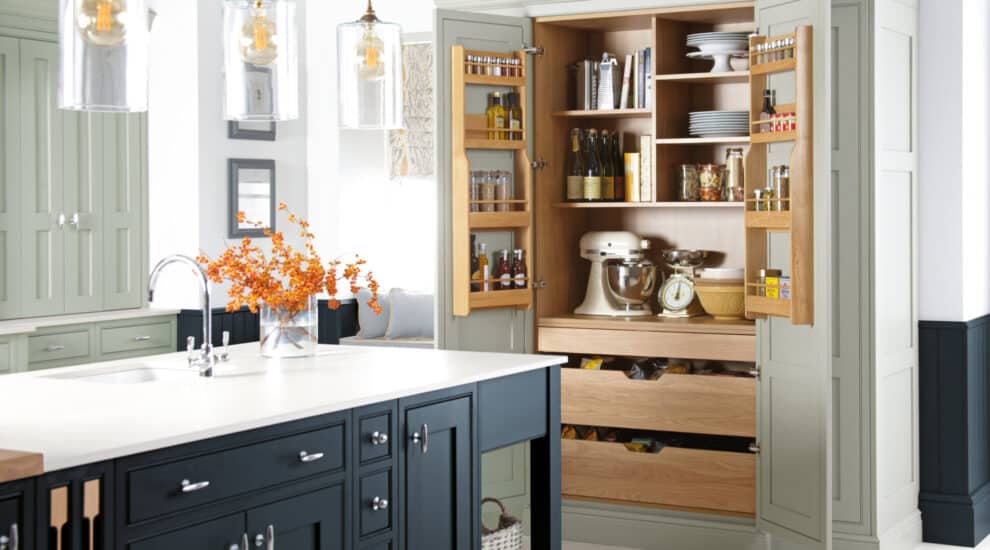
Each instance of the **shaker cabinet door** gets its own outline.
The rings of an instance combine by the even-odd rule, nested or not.
[[[244,529],[244,514],[236,514],[193,526],[186,527],[150,538],[135,542],[127,545],[127,550],[228,550],[236,545],[239,549],[243,545]]]
[[[282,548],[296,550],[343,550],[346,545],[345,516],[345,495],[344,484],[341,480],[340,484],[248,511],[247,516],[247,534],[253,545],[260,541],[269,548]]]
[[[20,133],[21,118],[20,109],[20,66],[19,41],[12,38],[0,37],[0,318],[12,318],[21,314],[20,256],[22,234],[21,219],[21,191],[20,158],[21,154]]]
[[[143,300],[148,261],[143,258],[147,252],[146,206],[147,159],[146,155],[147,133],[146,115],[130,114],[105,115],[103,123],[103,162],[104,183],[102,191],[102,227],[96,227],[103,232],[103,308],[109,310],[141,307]]]
[[[54,315],[64,312],[64,266],[63,215],[62,192],[64,175],[63,122],[65,115],[58,109],[56,100],[58,53],[56,43],[20,40],[21,155],[22,255],[19,262],[22,270],[20,291],[22,295],[24,316]]]
[[[405,550],[468,550],[472,548],[473,512],[476,508],[472,493],[472,483],[475,473],[472,453],[471,398],[465,397],[408,410],[405,414],[406,449],[404,455],[404,495],[403,499]]]
[[[77,313],[97,311],[103,308],[102,289],[103,285],[102,266],[104,232],[101,226],[103,203],[102,191],[105,177],[101,156],[104,150],[104,121],[117,115],[66,112],[64,118],[64,152],[65,174],[62,192],[66,224],[63,231],[65,251],[65,313]]]

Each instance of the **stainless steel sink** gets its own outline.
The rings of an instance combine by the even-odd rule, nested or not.
[[[187,381],[195,378],[196,372],[153,368],[141,366],[133,367],[117,367],[109,369],[97,369],[53,374],[45,376],[45,378],[68,380],[100,384],[137,384],[168,381]]]

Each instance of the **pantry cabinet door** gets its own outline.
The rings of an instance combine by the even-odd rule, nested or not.
[[[20,265],[21,235],[21,225],[20,126],[20,65],[18,39],[0,37],[0,318],[10,318],[19,316],[21,305]]]
[[[63,207],[67,220],[64,232],[65,244],[65,313],[78,313],[102,310],[102,288],[101,265],[103,247],[101,222],[102,218],[102,193],[104,177],[102,160],[103,148],[103,120],[110,115],[91,113],[64,112],[64,172]]]
[[[106,115],[103,128],[103,159],[104,180],[102,192],[104,246],[103,263],[105,275],[102,282],[103,308],[108,310],[134,308],[142,306],[147,276],[147,180],[147,115],[129,114]]]
[[[453,255],[451,234],[452,214],[451,191],[452,179],[451,156],[451,47],[457,45],[472,49],[494,52],[513,52],[531,43],[531,19],[504,17],[442,10],[438,10],[435,27],[438,121],[437,151],[439,256],[441,271],[437,288],[437,303],[440,319],[437,338],[442,349],[523,353],[532,350],[532,312],[508,308],[474,311],[468,317],[454,317],[452,310],[452,277]],[[511,170],[513,166],[512,152],[507,151],[469,151],[468,158],[473,168]],[[471,85],[465,92],[465,108],[470,113],[481,114],[485,111],[487,93],[498,89]],[[496,250],[513,248],[513,234],[509,232],[488,231],[479,233],[481,242],[486,243],[490,254]],[[532,77],[527,75],[527,105],[532,105]],[[531,129],[532,109],[527,110],[524,128]],[[531,130],[527,130],[527,141],[532,155]],[[529,251],[531,263],[538,250]],[[467,254],[469,249],[457,252]]]
[[[63,185],[64,174],[63,121],[66,116],[58,109],[56,100],[58,53],[56,43],[20,40],[21,137],[22,226],[21,287],[24,317],[59,314],[64,312],[64,234]]]
[[[832,392],[831,363],[832,355],[831,278],[819,271],[815,278],[814,299],[817,305],[812,326],[795,326],[786,319],[773,318],[759,321],[758,365],[761,370],[758,395],[758,526],[770,535],[772,549],[823,549],[831,547],[832,474],[831,469]],[[830,101],[828,48],[831,3],[823,0],[757,0],[757,27],[761,34],[775,35],[793,32],[797,25],[811,24],[814,32],[814,187],[814,266],[830,266],[832,227],[830,181]],[[770,234],[769,265],[790,265],[790,245],[786,234]],[[771,77],[769,87],[776,89],[780,104],[794,101],[794,73],[785,73]],[[782,143],[770,147],[768,164],[788,164],[792,144]]]

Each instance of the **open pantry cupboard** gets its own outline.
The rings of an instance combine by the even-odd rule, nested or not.
[[[657,380],[632,380],[619,370],[562,369],[562,423],[678,440],[658,453],[634,453],[621,443],[562,439],[562,491],[566,502],[671,512],[739,526],[751,520],[764,532],[778,532],[818,547],[829,537],[824,375],[819,371],[776,377],[759,371],[757,324],[784,321],[717,321],[708,317],[685,319],[581,317],[571,314],[585,295],[590,264],[579,256],[578,241],[588,231],[626,230],[651,241],[652,249],[689,248],[714,251],[707,267],[776,267],[791,275],[793,262],[812,262],[813,246],[799,251],[805,258],[783,253],[778,233],[792,231],[791,224],[767,223],[748,202],[676,202],[675,166],[686,163],[722,163],[728,147],[745,148],[748,168],[761,171],[746,174],[747,185],[765,181],[767,163],[787,164],[799,142],[779,143],[781,136],[753,146],[750,137],[698,138],[688,136],[689,111],[760,109],[751,91],[767,82],[759,70],[709,74],[710,63],[686,59],[686,35],[715,30],[752,31],[758,27],[756,2],[708,3],[700,5],[519,19],[458,12],[438,13],[439,90],[452,98],[448,111],[450,134],[439,137],[444,178],[448,224],[443,252],[453,267],[439,286],[450,317],[442,320],[442,341],[460,349],[488,349],[505,342],[505,349],[563,354],[576,359],[592,356],[645,357],[750,364],[751,377],[666,374]],[[635,150],[640,136],[652,136],[654,201],[642,203],[564,202],[570,129],[604,128],[621,135],[625,150]],[[580,59],[599,58],[604,51],[620,56],[647,47],[652,48],[652,99],[646,109],[575,111],[568,67]],[[503,81],[465,82],[463,56],[493,50],[526,59],[524,143],[510,146],[466,141],[491,89],[509,91],[520,84]],[[499,292],[481,293],[470,291],[470,234],[489,241],[489,248],[526,247],[531,285],[505,303],[497,300]],[[529,214],[504,226],[480,221],[498,217],[472,214],[466,183],[471,169],[512,169],[522,201],[511,208]],[[795,104],[796,79],[811,79],[810,63],[799,76],[796,62],[789,76],[774,77],[771,86],[781,86],[778,103]],[[795,300],[785,305],[748,304],[752,318],[792,317]],[[805,197],[811,199],[811,142],[806,142]],[[773,27],[773,36],[795,33],[806,17]],[[810,141],[813,111],[809,103],[797,118],[807,117]],[[776,389],[809,386],[787,398]],[[800,318],[807,326],[816,321],[810,309]],[[792,216],[811,220],[810,211],[793,211]],[[814,295],[801,297],[811,307]],[[769,445],[772,436],[788,438]],[[804,288],[813,293],[812,278]]]

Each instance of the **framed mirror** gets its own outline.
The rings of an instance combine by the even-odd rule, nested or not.
[[[228,159],[229,190],[228,195],[229,209],[228,213],[229,225],[228,234],[229,238],[256,237],[264,236],[264,228],[276,231],[276,184],[275,161],[266,159]],[[247,220],[263,223],[261,227],[239,222],[237,214],[243,210]]]

